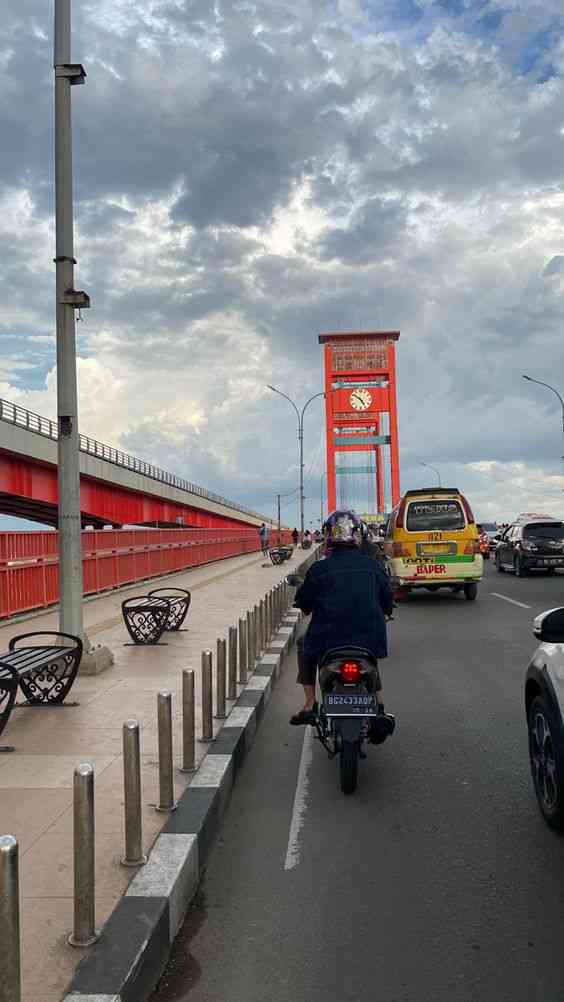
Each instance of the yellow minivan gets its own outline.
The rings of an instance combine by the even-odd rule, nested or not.
[[[478,583],[483,577],[484,564],[479,545],[479,536],[473,514],[467,500],[458,489],[430,488],[407,491],[388,519],[384,548],[394,587],[404,593],[414,588],[424,588],[434,591],[445,586],[456,592],[463,591],[467,600],[476,600]]]

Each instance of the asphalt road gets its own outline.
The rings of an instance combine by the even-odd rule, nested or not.
[[[489,566],[476,603],[445,593],[422,593],[401,606],[391,627],[391,653],[383,668],[387,707],[398,715],[396,735],[362,762],[357,794],[346,798],[339,792],[337,766],[314,741],[295,867],[284,869],[305,730],[287,726],[288,716],[299,703],[292,663],[279,683],[235,789],[220,839],[214,848],[200,894],[178,938],[170,965],[154,995],[154,1002],[353,1002],[363,999],[390,1002],[562,1002],[564,998],[564,840],[546,827],[537,810],[529,775],[522,691],[525,667],[536,645],[530,626],[534,614],[564,602],[564,577],[516,579]]]

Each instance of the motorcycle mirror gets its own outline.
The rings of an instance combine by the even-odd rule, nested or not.
[[[291,586],[296,588],[302,586],[303,582],[302,578],[298,575],[293,573],[286,576],[286,582]]]

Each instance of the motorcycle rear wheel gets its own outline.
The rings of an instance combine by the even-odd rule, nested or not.
[[[342,792],[347,796],[355,792],[357,786],[358,774],[359,749],[358,742],[343,741],[341,746],[340,757],[340,784]]]

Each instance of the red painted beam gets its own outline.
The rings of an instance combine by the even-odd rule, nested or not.
[[[184,525],[201,528],[241,528],[250,523],[140,492],[132,491],[115,484],[81,476],[80,494],[83,523],[122,525],[178,524],[177,519],[182,518]],[[53,466],[45,465],[30,458],[0,452],[0,511],[12,514],[19,510],[29,512],[21,517],[42,518],[51,511],[53,516],[52,524],[56,524],[56,514],[58,499],[57,469]]]

